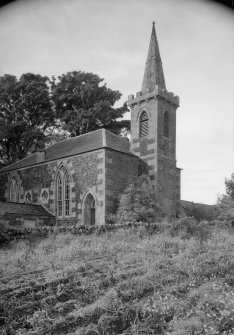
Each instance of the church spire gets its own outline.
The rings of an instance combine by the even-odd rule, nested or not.
[[[157,84],[160,88],[165,89],[166,88],[165,83],[162,65],[159,49],[156,33],[155,28],[155,22],[153,22],[153,24],[150,43],[148,53],[145,69],[143,81],[142,86],[142,91],[149,89],[149,91],[153,91],[155,87]]]

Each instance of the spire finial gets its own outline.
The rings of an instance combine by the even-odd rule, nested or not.
[[[155,25],[155,21],[153,21],[153,28]]]

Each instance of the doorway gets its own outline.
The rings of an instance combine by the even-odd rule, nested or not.
[[[90,193],[85,197],[83,211],[84,209],[84,217],[83,215],[84,221],[83,219],[84,225],[95,225],[95,218],[96,206],[95,200],[92,194]]]

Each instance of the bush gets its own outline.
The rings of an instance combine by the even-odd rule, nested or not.
[[[227,195],[222,195],[224,196],[219,197],[217,203],[218,212],[218,216],[219,220],[225,221],[234,220],[234,201],[231,197]]]
[[[167,228],[165,225],[166,230],[168,230],[171,236],[178,236],[181,238],[188,238],[186,239],[193,237],[197,238],[200,242],[206,241],[210,235],[212,230],[211,229],[211,224],[206,221],[199,221],[201,222],[196,221],[193,217],[183,217],[181,218],[176,220],[169,224],[167,224]]]
[[[8,244],[9,242],[9,236],[8,232],[10,228],[10,227],[7,221],[6,221],[2,219],[0,219],[0,245]]]
[[[121,196],[119,206],[116,215],[116,220],[119,224],[126,222],[150,222],[148,223],[156,222],[161,216],[161,210],[159,204],[157,203],[155,194],[152,192],[145,192],[134,185],[130,188]]]

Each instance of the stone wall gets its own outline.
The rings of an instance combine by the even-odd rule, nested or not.
[[[176,111],[179,102],[178,97],[174,97],[172,93],[165,91],[161,91],[156,86],[154,94],[150,94],[139,92],[135,98],[130,95],[128,103],[131,108],[131,151],[147,163],[149,170],[150,182],[152,190],[154,190],[158,201],[161,206],[164,215],[168,217],[175,216],[180,206],[180,170],[176,168]],[[140,116],[144,110],[147,114],[149,119],[148,124],[148,134],[144,137],[140,137]],[[168,127],[169,131],[167,136],[164,136],[164,116],[167,112],[169,117]]]
[[[66,217],[57,218],[57,224],[83,224],[82,207],[84,204],[85,198],[88,193],[92,194],[95,200],[96,220],[95,224],[103,224],[105,219],[104,202],[104,149],[96,151],[47,163],[42,163],[35,166],[6,173],[0,175],[0,197],[2,200],[9,201],[9,187],[12,176],[15,176],[19,182],[20,186],[20,203],[29,202],[37,204],[42,204],[48,208],[53,214],[56,214],[56,175],[59,167],[63,164],[69,172],[70,178],[70,215]]]
[[[144,163],[140,161],[138,157],[107,149],[106,150],[105,162],[106,176],[105,182],[106,184],[106,195],[105,199],[106,203],[106,214],[110,213],[115,212],[117,203],[121,195],[127,187],[133,183],[137,176],[146,170]]]

